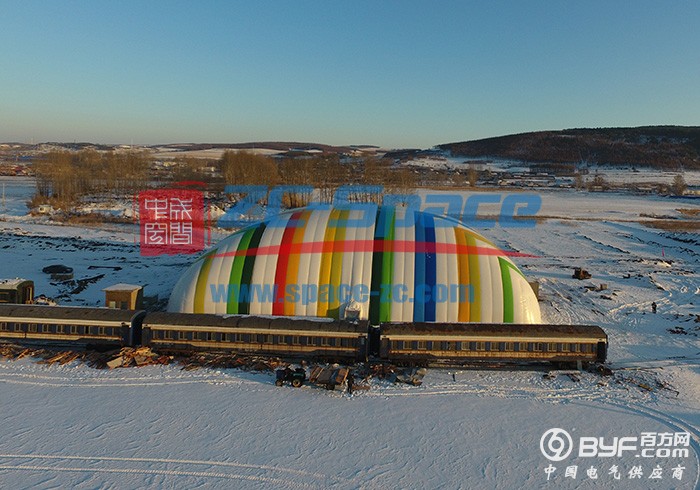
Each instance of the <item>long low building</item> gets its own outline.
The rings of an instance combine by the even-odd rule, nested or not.
[[[339,318],[356,317],[377,326],[381,322],[469,322],[530,324],[542,322],[536,296],[525,277],[506,254],[487,239],[454,219],[401,207],[368,205],[340,207],[310,207],[286,212],[276,217],[243,229],[222,240],[211,250],[196,260],[182,275],[171,294],[168,310],[173,312],[302,316]]]

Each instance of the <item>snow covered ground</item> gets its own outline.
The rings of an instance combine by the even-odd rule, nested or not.
[[[76,363],[63,366],[42,366],[30,360],[0,361],[0,488],[468,488],[700,488],[700,322],[700,238],[697,233],[665,231],[644,226],[642,214],[681,217],[679,209],[698,208],[697,200],[553,191],[542,193],[542,217],[534,228],[491,227],[478,230],[505,249],[529,255],[513,258],[529,278],[539,280],[544,320],[556,323],[594,323],[609,332],[612,378],[584,372],[578,382],[561,372],[547,380],[541,371],[429,370],[422,386],[416,388],[372,379],[371,390],[350,395],[313,388],[276,388],[269,374],[227,369],[182,371],[175,365],[101,371]],[[140,257],[131,229],[118,226],[88,229],[42,223],[24,217],[20,207],[0,220],[0,277],[26,277],[35,280],[37,293],[59,298],[61,304],[96,305],[103,301],[102,288],[120,282],[146,284],[145,294],[165,298],[191,257]],[[636,449],[610,457],[579,456],[581,437],[604,438],[604,445],[613,445],[613,438],[636,437]],[[566,430],[575,450],[562,461],[549,461],[540,448],[541,439],[551,457],[558,446],[543,434],[554,428]],[[56,262],[75,268],[75,279],[92,279],[78,292],[78,285],[54,283],[40,269]],[[572,278],[573,267],[585,267],[594,277],[583,282]],[[484,205],[484,214],[498,214],[499,205]],[[665,449],[688,449],[668,455]],[[606,283],[606,290],[592,289]]]
[[[437,155],[421,157],[405,162],[405,166],[439,170],[465,170],[471,164],[480,170],[489,170],[495,172],[529,173],[531,164],[517,160],[482,157],[471,158],[467,157],[454,157],[447,153],[438,153]],[[587,180],[591,180],[595,174],[601,175],[610,184],[633,184],[642,185],[665,184],[670,185],[673,181],[674,177],[679,174],[678,170],[662,171],[654,168],[635,166],[625,166],[602,164],[581,164],[576,167],[587,169],[589,173],[583,177]],[[687,185],[700,186],[700,170],[686,170],[682,172]]]

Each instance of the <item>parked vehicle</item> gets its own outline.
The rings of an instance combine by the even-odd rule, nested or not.
[[[280,369],[276,370],[276,379],[275,384],[278,386],[282,386],[286,382],[292,385],[293,387],[298,388],[302,386],[306,380],[306,371],[302,368],[297,368],[293,370],[288,367],[284,369]]]

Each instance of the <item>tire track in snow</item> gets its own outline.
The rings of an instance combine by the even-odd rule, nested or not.
[[[205,383],[209,384],[232,385],[241,385],[246,383],[240,380],[187,380],[165,381],[141,382],[96,383],[92,382],[80,383],[57,383],[45,381],[41,381],[19,380],[8,377],[4,377],[0,373],[0,383],[16,384],[38,386],[64,388],[72,387],[81,388],[94,388],[99,387],[103,388],[122,387],[139,387],[164,386]],[[259,384],[254,382],[247,382],[250,384]]]
[[[654,420],[678,432],[687,432],[691,435],[690,442],[697,465],[696,479],[692,487],[700,489],[700,428],[673,415],[645,406],[633,401],[626,402],[611,399],[609,393],[595,393],[585,392],[579,387],[567,389],[555,388],[549,389],[541,387],[504,387],[496,389],[492,386],[453,388],[439,385],[432,388],[424,389],[419,391],[405,390],[393,392],[389,390],[378,392],[369,392],[363,396],[392,397],[409,396],[483,395],[511,399],[520,399],[541,400],[553,402],[592,403],[599,403],[603,405],[613,406],[626,412],[645,418]]]
[[[594,392],[586,391],[587,386],[578,386],[569,388],[534,386],[529,387],[517,386],[505,386],[499,387],[491,385],[469,386],[460,386],[438,385],[432,387],[416,389],[408,389],[402,390],[391,387],[373,392],[368,392],[363,396],[374,396],[387,398],[405,396],[435,396],[470,395],[505,398],[510,399],[523,399],[547,401],[554,403],[567,402],[582,404],[590,403],[611,406],[640,417],[657,421],[677,432],[688,432],[691,436],[690,443],[697,466],[696,479],[692,487],[700,489],[700,428],[690,422],[656,409],[643,405],[631,398],[624,400],[611,398],[621,393],[609,392]],[[666,359],[671,365],[675,360],[682,364],[688,361],[695,364],[699,359]]]
[[[101,468],[79,467],[61,467],[47,466],[25,465],[0,465],[0,471],[7,471],[11,470],[20,471],[38,471],[61,472],[100,473],[134,474],[153,475],[180,476],[188,476],[217,478],[254,481],[263,483],[284,484],[291,487],[300,488],[304,487],[315,488],[315,486],[282,479],[244,475],[224,473],[169,470],[134,469],[128,468]]]
[[[437,386],[433,388],[423,389],[419,391],[410,389],[398,391],[387,390],[383,391],[368,392],[362,396],[379,397],[425,396],[466,395],[481,395],[512,399],[552,400],[556,399],[563,401],[576,400],[595,401],[601,399],[604,395],[585,393],[579,388],[558,388],[546,389],[539,387],[516,387],[508,386],[497,388],[493,386],[467,387],[443,387]]]
[[[282,473],[302,477],[334,483],[353,483],[351,479],[344,479],[338,476],[278,466],[231,462],[164,458],[138,458],[94,456],[60,455],[35,454],[0,454],[0,459],[24,459],[61,461],[93,461],[139,463],[175,464],[184,465],[203,465],[213,467],[222,467]],[[176,470],[157,470],[133,468],[105,468],[78,467],[74,468],[67,468],[63,471],[133,473],[191,476],[206,476],[220,478],[252,480],[273,483],[282,483],[308,487],[313,485],[286,479],[225,473]],[[34,469],[62,471],[63,467],[22,465],[0,465],[0,470],[7,469]]]
[[[99,387],[132,387],[165,386],[187,384],[233,385],[259,385],[258,381],[235,377],[226,377],[222,375],[180,376],[170,377],[166,376],[154,377],[80,377],[44,375],[32,373],[0,372],[0,383],[53,387],[84,387],[88,388]]]

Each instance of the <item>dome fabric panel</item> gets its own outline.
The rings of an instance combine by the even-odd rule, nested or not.
[[[482,236],[453,219],[399,206],[364,205],[339,207],[321,206],[293,210],[238,231],[220,242],[188,268],[172,291],[168,311],[199,313],[273,315],[342,318],[347,307],[374,325],[384,322],[471,322],[494,323],[541,323],[541,316],[536,297],[526,279],[506,254]]]

